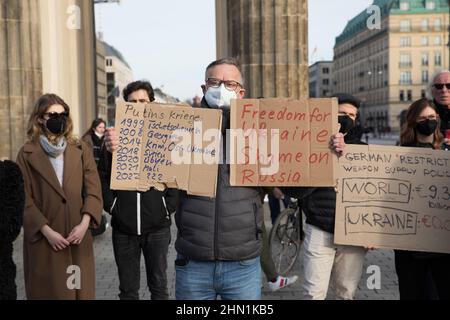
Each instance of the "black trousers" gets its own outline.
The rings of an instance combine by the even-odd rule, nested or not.
[[[141,251],[144,256],[147,279],[147,283],[151,296],[151,300],[168,300],[169,296],[167,286],[167,259],[168,249],[171,238],[170,228],[165,228],[156,232],[148,233],[139,236],[124,234],[117,230],[113,229],[113,245],[115,258],[118,270],[120,285],[119,287],[120,291],[119,298],[122,300],[139,300],[140,276],[140,271]]]
[[[395,263],[399,284],[400,300],[427,300],[435,298],[442,300],[450,300],[450,254],[432,254],[428,257],[423,253],[418,253],[409,251],[395,250]]]
[[[272,195],[270,193],[268,196],[269,205],[271,216],[272,224],[274,224],[278,216],[281,212],[281,210],[280,201],[283,201],[284,206],[286,209],[289,204],[289,199],[287,196],[282,200],[280,200],[276,198]]]

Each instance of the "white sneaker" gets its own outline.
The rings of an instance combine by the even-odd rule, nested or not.
[[[295,276],[289,277],[277,276],[277,278],[275,282],[273,282],[269,281],[268,284],[269,290],[273,292],[292,284],[296,282],[298,278],[298,276],[293,275]]]

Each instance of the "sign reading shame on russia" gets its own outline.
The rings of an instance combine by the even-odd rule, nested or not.
[[[450,253],[450,152],[421,148],[346,145],[345,155],[338,160],[337,176],[338,181],[335,228],[335,243],[349,245],[369,246],[419,251]]]
[[[230,149],[230,185],[235,186],[335,186],[333,170],[337,157],[330,148],[330,142],[331,136],[339,131],[337,118],[338,106],[337,99],[305,99],[296,100],[284,98],[254,99],[233,100],[231,110],[231,132],[227,142]]]

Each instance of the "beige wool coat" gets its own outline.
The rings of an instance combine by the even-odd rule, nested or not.
[[[92,236],[88,229],[82,242],[78,245],[72,245],[58,252],[53,250],[45,237],[39,230],[47,224],[55,231],[67,238],[74,227],[81,222],[83,214],[87,212],[91,217],[91,222],[99,226],[102,210],[102,199],[100,182],[91,148],[81,141],[78,145],[68,144],[64,154],[64,164],[63,185],[60,184],[50,160],[38,142],[27,142],[20,151],[17,158],[17,162],[21,169],[24,177],[26,200],[24,214],[24,243],[23,248],[26,295],[28,299],[70,300],[79,299],[95,299],[95,269]]]

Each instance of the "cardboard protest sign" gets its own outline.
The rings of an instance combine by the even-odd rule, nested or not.
[[[233,100],[231,111],[231,129],[235,136],[230,136],[231,154],[230,183],[234,186],[335,186],[335,180],[333,176],[333,168],[337,158],[329,148],[331,136],[339,131],[337,116],[338,108],[337,99],[303,99],[297,100],[281,98],[277,99],[257,99]],[[241,135],[240,139],[235,137]]]
[[[377,146],[363,146],[347,145],[345,155],[339,159],[337,172],[338,184],[335,231],[335,243],[340,244],[381,247],[419,251],[450,253],[450,151],[436,151],[431,149]]]
[[[221,111],[184,106],[153,103],[145,105],[121,102],[116,109],[116,131],[119,137],[119,147],[113,156],[111,188],[118,190],[127,190],[146,191],[153,187],[162,190],[167,186],[187,191],[189,194],[215,197],[218,161],[215,161],[219,153],[220,147],[220,131],[222,118]]]

